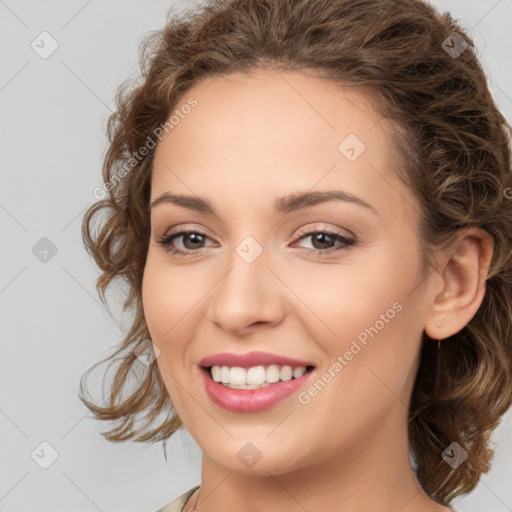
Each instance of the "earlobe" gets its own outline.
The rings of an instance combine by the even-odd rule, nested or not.
[[[432,289],[432,296],[430,297],[429,312],[425,322],[425,332],[432,339],[444,339],[460,331],[474,316],[482,303],[485,293],[485,283],[491,263],[493,251],[493,241],[491,235],[481,228],[468,228],[459,232],[454,242],[444,253],[444,263],[438,271],[441,277],[435,283],[440,283],[437,289]]]

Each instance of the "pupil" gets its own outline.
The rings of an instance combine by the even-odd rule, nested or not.
[[[184,241],[185,241],[188,239],[192,239],[192,240],[192,244],[197,243],[199,243],[199,245],[202,241],[202,235],[200,235],[196,233],[192,233],[185,236]],[[197,248],[195,247],[186,247],[189,248]],[[185,246],[189,245],[185,243]],[[193,239],[196,239],[195,242]]]
[[[329,244],[329,240],[325,241],[325,239],[322,246],[322,238],[328,237],[326,238],[328,239],[330,239],[330,236],[327,234],[323,233],[319,233],[314,236],[313,238],[313,242],[315,246],[315,242],[319,241],[321,246],[320,248],[325,248],[324,245],[326,244],[328,245]]]

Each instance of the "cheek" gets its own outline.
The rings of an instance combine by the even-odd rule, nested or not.
[[[405,389],[410,379],[410,373],[414,368],[422,333],[421,302],[417,300],[421,287],[415,288],[421,281],[419,256],[411,251],[400,251],[384,247],[379,251],[375,251],[363,259],[354,258],[353,264],[340,268],[323,279],[319,276],[309,276],[307,281],[320,283],[315,293],[309,295],[311,308],[318,312],[324,326],[321,336],[318,329],[311,333],[321,345],[328,358],[327,367],[332,367],[341,355],[342,364],[331,371],[340,376],[336,379],[343,392],[350,388],[352,396],[375,396],[390,393],[386,386],[398,393]]]
[[[310,267],[307,272],[292,274],[293,270],[281,269],[284,276],[284,281],[293,283],[293,292],[302,303],[296,306],[301,310],[306,306],[309,311],[302,315],[302,319],[310,318],[309,327],[328,342],[329,351],[338,348],[342,349],[345,343],[363,333],[360,337],[364,338],[365,329],[377,324],[379,332],[389,331],[389,325],[400,323],[398,308],[402,310],[405,303],[415,295],[410,293],[419,281],[418,265],[415,261],[416,256],[395,251],[385,245],[376,250],[366,250],[349,256],[340,263],[330,267],[319,265]]]
[[[169,276],[170,272],[166,270],[165,265],[159,264],[149,256],[145,267],[142,288],[142,296],[145,321],[152,340],[160,351],[159,355],[156,361],[163,380],[173,403],[180,398],[178,386],[173,376],[181,380],[180,376],[176,374],[176,369],[180,367],[185,347],[180,346],[180,340],[185,338],[179,334],[181,326],[179,319],[183,316],[184,300],[182,293],[173,293],[176,286],[176,280]]]
[[[194,335],[194,330],[203,317],[201,300],[209,288],[208,284],[199,285],[198,272],[189,267],[172,266],[167,260],[166,256],[150,250],[144,271],[142,286],[142,299],[145,320],[152,340],[161,351],[157,361],[163,379],[172,397],[178,399],[182,391],[178,382],[183,382],[190,377],[189,372],[193,365],[191,358],[190,342]]]
[[[184,308],[185,298],[183,294],[186,288],[181,288],[177,282],[180,274],[171,272],[168,266],[157,257],[153,257],[149,252],[144,272],[142,290],[143,307],[145,319],[152,341],[158,346],[160,353],[156,361],[162,378],[175,410],[183,410],[184,402],[179,382],[183,381],[183,356],[186,347],[180,345],[180,339],[185,339],[180,333],[181,324],[179,320],[184,314]],[[177,294],[174,290],[180,290]]]
[[[346,348],[351,352],[359,349],[351,347],[360,346],[360,351],[354,356],[347,355],[353,359],[347,367],[345,376],[350,386],[352,380],[358,380],[358,389],[354,389],[354,394],[362,393],[373,403],[381,403],[383,409],[394,406],[399,399],[406,404],[413,383],[420,346],[422,329],[420,303],[411,292],[418,283],[420,275],[403,267],[403,271],[388,274],[392,279],[382,277],[370,295],[371,299],[367,301],[367,309],[358,313],[354,311],[353,317],[358,325],[352,325],[351,346]]]
[[[187,286],[187,282],[182,273],[178,270],[173,271],[171,267],[158,255],[152,256],[150,249],[144,271],[142,287],[142,298],[145,319],[154,342],[160,343],[164,349],[168,345],[167,340],[174,338],[180,326],[179,322],[190,308],[189,304],[193,299],[192,285]]]

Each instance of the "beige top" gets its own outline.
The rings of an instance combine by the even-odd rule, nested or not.
[[[159,509],[155,512],[188,512],[183,510],[186,503],[190,497],[199,487],[199,484],[191,489],[180,496],[170,503]]]
[[[182,509],[190,497],[199,487],[199,485],[197,485],[170,503],[155,512],[189,512]],[[452,506],[449,506],[451,511],[456,512]]]

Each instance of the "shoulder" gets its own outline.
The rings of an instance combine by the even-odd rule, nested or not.
[[[180,496],[170,503],[157,510],[156,512],[181,512],[186,503],[190,497],[199,487],[199,484],[186,492]]]

